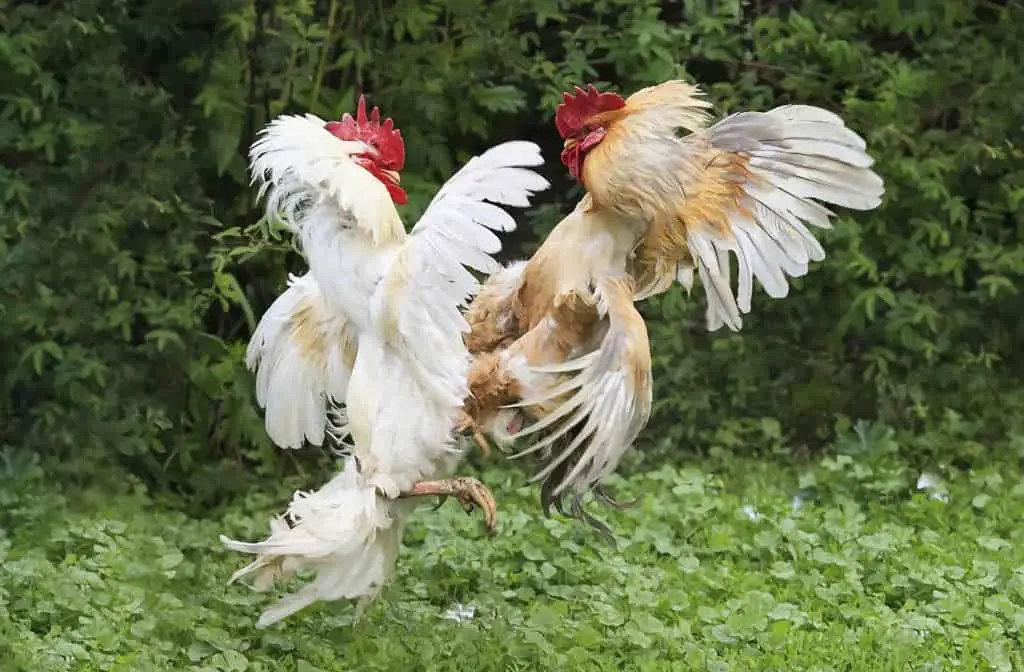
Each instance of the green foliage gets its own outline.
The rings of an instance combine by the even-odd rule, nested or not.
[[[680,289],[645,304],[656,360],[657,406],[650,433],[663,447],[771,447],[784,435],[799,447],[816,447],[851,418],[876,418],[924,432],[940,429],[950,411],[962,416],[974,439],[999,446],[1017,431],[1024,395],[1004,382],[1022,374],[1014,349],[1024,336],[1016,318],[1024,307],[1017,289],[1024,265],[1020,235],[1024,198],[1021,146],[1024,87],[1018,69],[1024,50],[1015,32],[1024,15],[1019,3],[947,2],[942,12],[869,3],[664,3],[626,0],[367,2],[247,1],[125,3],[82,0],[57,6],[17,3],[0,20],[0,89],[6,104],[0,119],[0,194],[6,215],[0,224],[2,358],[7,399],[0,412],[2,440],[58,457],[115,455],[137,473],[187,492],[193,501],[215,501],[226,482],[244,488],[239,460],[271,472],[280,466],[265,437],[242,360],[244,341],[290,270],[302,268],[288,241],[260,221],[246,177],[245,149],[265,122],[281,112],[306,111],[338,118],[362,90],[397,119],[408,142],[409,218],[419,214],[437,185],[471,154],[501,139],[526,136],[544,143],[557,187],[507,245],[510,255],[527,254],[579,194],[559,167],[551,116],[562,89],[592,79],[628,91],[675,76],[693,77],[708,89],[719,113],[800,101],[834,108],[867,138],[889,190],[878,212],[842,218],[824,240],[830,255],[781,302],[759,295],[742,334],[707,334],[701,325],[704,298],[687,299]]]
[[[4,439],[36,446],[52,455],[120,453],[155,477],[193,467],[193,455],[206,450],[208,440],[260,444],[259,421],[251,405],[248,380],[238,377],[238,347],[230,340],[246,323],[221,315],[217,305],[244,298],[230,272],[218,267],[214,254],[224,225],[216,216],[208,163],[199,157],[205,152],[203,115],[192,98],[217,71],[195,60],[215,43],[200,28],[180,25],[171,7],[152,3],[143,22],[122,3],[81,3],[73,11],[21,3],[4,13],[5,34],[0,39],[5,110],[0,121],[0,154],[5,158],[0,184],[5,213],[0,229],[3,317],[0,335],[7,402],[3,409]]]
[[[139,483],[103,490],[55,489],[29,464],[0,482],[0,534],[0,658],[10,672],[57,672],[67,670],[345,670],[752,670],[1020,670],[1024,619],[1024,494],[1019,463],[1002,460],[970,473],[951,469],[944,473],[948,502],[914,489],[918,471],[896,448],[905,437],[880,424],[843,432],[832,455],[805,462],[770,463],[725,453],[679,468],[665,464],[615,485],[624,497],[645,497],[637,508],[608,516],[619,537],[618,551],[606,546],[586,528],[572,522],[537,519],[535,495],[509,467],[487,470],[483,476],[500,493],[500,535],[484,539],[478,517],[466,517],[453,502],[432,513],[426,505],[412,520],[396,578],[356,624],[354,604],[342,602],[317,605],[263,632],[252,628],[260,610],[277,598],[223,583],[247,558],[215,547],[217,533],[256,538],[297,481],[256,490],[222,516],[194,518],[160,508]],[[472,618],[458,623],[444,616],[461,605],[473,608]]]
[[[864,134],[888,189],[881,210],[854,218],[844,213],[832,234],[823,236],[829,256],[781,302],[759,296],[742,335],[708,336],[697,326],[680,336],[678,323],[693,313],[693,302],[672,294],[644,311],[657,319],[652,335],[659,364],[660,419],[666,443],[770,443],[774,438],[761,432],[761,417],[775,418],[796,442],[813,446],[830,436],[834,418],[875,417],[924,432],[941,429],[950,408],[971,418],[976,433],[1001,446],[1019,427],[1023,397],[1013,380],[1021,371],[1015,348],[1024,336],[1016,316],[1024,306],[1018,289],[1024,264],[1021,230],[1024,196],[1022,112],[1024,101],[1013,64],[1024,55],[1012,28],[1024,15],[1021,4],[943,3],[943,11],[895,9],[895,4],[806,2],[797,10],[762,16],[745,31],[748,61],[710,88],[717,103],[731,109],[797,102],[820,104],[840,112],[851,126]]]

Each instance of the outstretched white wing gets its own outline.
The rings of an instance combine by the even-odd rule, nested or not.
[[[528,167],[541,165],[543,160],[539,147],[531,142],[513,141],[501,144],[472,159],[443,185],[409,235],[384,281],[385,287],[380,307],[385,338],[405,352],[420,378],[442,403],[460,406],[468,392],[466,377],[470,357],[461,340],[470,328],[459,310],[479,288],[479,282],[469,269],[488,274],[501,269],[492,256],[501,249],[501,242],[495,233],[515,230],[515,220],[501,206],[528,207],[533,194],[549,187],[548,181]]]

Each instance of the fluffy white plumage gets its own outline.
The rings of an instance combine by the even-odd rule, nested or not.
[[[288,289],[273,302],[260,321],[249,343],[246,361],[249,368],[257,370],[256,387],[257,402],[266,412],[265,424],[269,437],[278,447],[294,449],[301,448],[304,442],[320,446],[324,440],[328,413],[335,403],[345,400],[355,355],[355,334],[344,314],[334,310],[326,303],[312,273],[290,277]],[[290,390],[290,403],[281,403],[276,397],[283,389]]]
[[[264,577],[308,567],[316,571],[316,580],[263,614],[259,626],[266,626],[317,600],[373,597],[387,578],[398,551],[401,531],[413,503],[394,499],[418,482],[448,475],[461,457],[452,435],[468,391],[466,377],[470,361],[462,336],[469,329],[459,310],[478,289],[478,282],[466,267],[489,273],[499,267],[490,255],[502,246],[494,231],[513,231],[516,222],[500,206],[527,206],[532,193],[548,188],[547,180],[525,167],[542,164],[540,149],[533,143],[508,141],[472,159],[443,186],[408,235],[384,185],[351,158],[376,151],[362,142],[338,140],[315,115],[281,117],[271,123],[251,149],[251,168],[267,200],[267,216],[278,218],[297,235],[310,266],[309,274],[296,279],[263,317],[249,346],[249,365],[257,369],[257,393],[271,438],[283,448],[322,442],[326,432],[351,436],[352,451],[341,472],[317,492],[297,494],[284,518],[272,523],[270,539],[252,544],[220,537],[228,548],[260,556],[236,574]]]
[[[254,590],[265,592],[277,581],[289,578],[301,570],[315,570],[316,578],[295,593],[287,595],[261,614],[256,627],[263,628],[291,615],[312,603],[354,597],[371,598],[385,582],[397,556],[404,522],[414,502],[384,502],[364,486],[355,461],[348,459],[341,472],[317,492],[296,492],[285,516],[270,520],[271,536],[260,543],[247,543],[221,538],[233,550],[257,554],[257,559],[234,573],[228,583],[252,574]],[[368,539],[367,530],[372,530],[372,537]]]

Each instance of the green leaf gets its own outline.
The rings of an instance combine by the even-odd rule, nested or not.
[[[525,98],[521,91],[510,85],[499,85],[486,87],[474,87],[471,91],[472,98],[486,110],[492,112],[517,112],[525,107]]]
[[[976,540],[977,544],[983,549],[991,551],[1000,551],[1012,547],[1010,543],[1003,539],[995,537],[985,536],[979,536]]]
[[[164,352],[169,344],[173,344],[175,346],[184,349],[186,346],[180,335],[173,331],[165,329],[156,329],[147,333],[145,337],[147,341],[154,341],[159,352]]]
[[[243,126],[243,118],[233,115],[226,115],[215,124],[211,125],[209,140],[215,163],[216,173],[219,176],[224,174],[233,160],[237,157]]]
[[[173,549],[160,558],[159,563],[160,568],[164,570],[170,570],[175,568],[184,560],[184,556],[179,550]]]

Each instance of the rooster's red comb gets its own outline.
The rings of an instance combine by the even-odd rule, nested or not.
[[[563,103],[556,108],[555,123],[560,135],[563,139],[582,129],[587,119],[599,113],[623,108],[626,104],[625,99],[616,93],[610,92],[600,93],[593,84],[588,84],[586,89],[576,86],[573,93],[567,92],[563,94]]]
[[[386,118],[382,124],[379,107],[374,106],[367,117],[365,95],[360,95],[355,119],[348,112],[343,115],[341,121],[328,122],[324,128],[342,140],[359,140],[376,148],[379,154],[378,161],[385,169],[400,171],[404,166],[404,141],[391,118]]]

